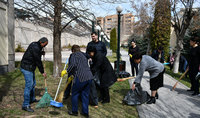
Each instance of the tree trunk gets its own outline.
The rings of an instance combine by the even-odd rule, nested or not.
[[[54,15],[55,13],[54,20],[54,24],[53,39],[54,39],[53,42],[53,54],[54,58],[53,71],[53,75],[54,77],[58,77],[60,75],[61,71],[62,64],[61,61],[61,56],[62,58],[61,53],[61,16],[62,4],[62,0],[57,0],[54,4]]]
[[[181,33],[183,34],[177,35],[177,46],[176,44],[177,48],[176,46],[175,56],[176,54],[173,67],[173,71],[174,73],[178,73],[179,66],[179,62],[181,53],[181,51],[183,48],[183,40],[182,36],[183,38],[185,33]]]
[[[177,49],[175,53],[176,56],[174,61],[173,70],[174,73],[178,73],[179,65],[180,55],[181,51]]]

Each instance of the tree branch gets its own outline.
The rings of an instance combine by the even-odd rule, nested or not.
[[[61,30],[62,33],[64,29],[74,20],[75,20],[81,16],[77,16],[75,17],[69,21],[69,22],[65,24]]]

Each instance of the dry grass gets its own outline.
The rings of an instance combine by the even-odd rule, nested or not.
[[[16,71],[9,73],[5,75],[0,75],[0,117],[23,117],[34,118],[59,117],[63,118],[70,117],[72,117],[67,114],[67,111],[71,109],[71,102],[69,97],[68,99],[63,101],[64,107],[62,108],[56,108],[52,107],[37,109],[35,109],[36,103],[30,105],[36,111],[33,113],[31,113],[21,110],[21,106],[23,101],[23,91],[25,86],[25,82],[22,74],[19,69],[16,69]],[[123,82],[116,82],[110,89],[111,103],[107,104],[103,104],[99,103],[99,107],[97,109],[91,106],[89,106],[89,110],[90,116],[92,118],[133,118],[138,117],[138,114],[135,107],[131,106],[122,105],[122,100],[125,94],[127,93],[129,86],[127,81]],[[52,70],[53,66],[51,62],[46,62],[46,68],[48,75],[47,81],[48,93],[54,98],[55,93],[58,85],[59,79],[60,78],[54,78],[51,76],[53,71]],[[40,99],[44,93],[44,80],[41,74],[40,74],[38,70],[36,70],[36,83],[37,81],[36,90],[36,99]],[[63,89],[66,79],[67,78],[63,79],[61,90]],[[80,113],[81,109],[80,110],[81,105],[79,105],[79,113]],[[17,63],[17,68],[19,68],[19,63]],[[80,114],[79,115],[81,118]]]

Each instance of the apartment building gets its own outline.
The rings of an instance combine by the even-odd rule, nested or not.
[[[125,40],[133,33],[133,29],[134,17],[131,13],[126,13],[128,14],[122,14],[121,19],[121,25],[120,23],[121,27],[121,41]],[[102,28],[107,35],[110,36],[110,33],[113,28],[116,28],[117,30],[118,20],[118,15],[116,14],[114,15],[110,15],[103,17],[97,17],[97,22]]]

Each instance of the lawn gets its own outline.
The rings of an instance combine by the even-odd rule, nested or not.
[[[62,108],[56,108],[52,107],[37,109],[35,109],[36,103],[30,105],[36,111],[33,113],[31,113],[21,110],[21,106],[23,101],[23,92],[25,84],[25,82],[22,74],[19,69],[19,63],[16,63],[16,70],[5,75],[0,75],[0,117],[32,117],[36,118],[47,117],[72,117],[67,114],[67,111],[71,109],[71,104],[70,99],[72,98],[67,98],[69,99],[63,101],[64,107]],[[122,100],[124,96],[127,92],[129,87],[128,81],[123,81],[125,82],[116,82],[110,89],[111,102],[108,104],[103,104],[99,103],[99,108],[97,109],[89,105],[89,109],[90,117],[95,118],[138,118],[138,114],[136,110],[136,107],[132,106],[123,105]],[[54,97],[60,78],[53,78],[52,75],[53,70],[52,69],[53,67],[52,62],[46,62],[46,71],[48,75],[47,79],[48,93],[53,97]],[[36,99],[40,99],[44,93],[44,80],[42,76],[39,72],[40,71],[36,70],[36,83],[37,81],[36,90]],[[63,90],[64,84],[66,80],[66,76],[62,83],[61,90]],[[79,113],[81,111],[79,106]],[[79,116],[80,118],[80,113]]]

